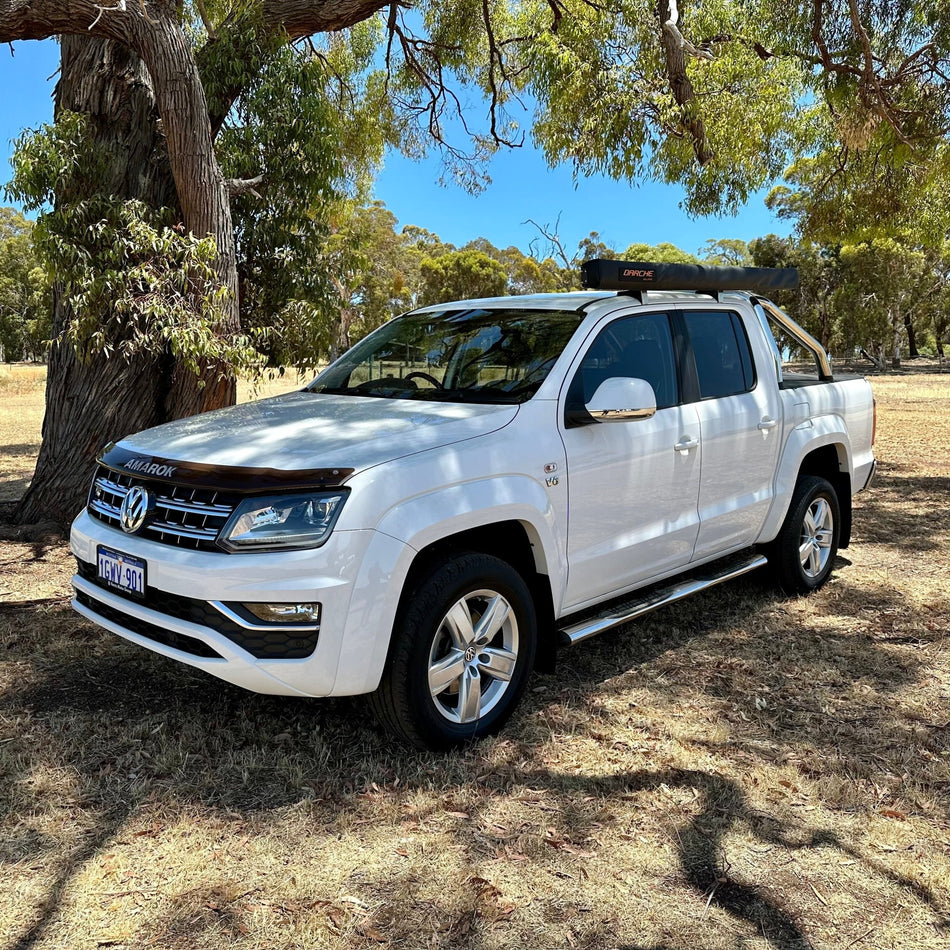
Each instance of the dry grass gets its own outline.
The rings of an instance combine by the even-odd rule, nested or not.
[[[46,367],[28,364],[0,364],[0,503],[14,501],[21,497],[29,484],[40,443],[44,403]]]
[[[755,577],[706,594],[563,654],[557,675],[538,677],[523,709],[502,737],[445,758],[394,749],[371,725],[359,700],[311,702],[250,695],[133,647],[73,616],[65,605],[71,564],[62,544],[0,545],[0,682],[0,948],[356,948],[372,946],[506,948],[944,948],[950,940],[950,538],[950,375],[877,379],[881,475],[856,512],[855,538],[832,582],[811,599],[785,600]]]

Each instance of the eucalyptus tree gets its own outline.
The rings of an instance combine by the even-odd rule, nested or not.
[[[708,239],[698,251],[704,261],[713,265],[738,266],[744,266],[752,263],[752,259],[747,242],[739,239]]]
[[[793,237],[788,238],[770,234],[749,242],[748,248],[752,264],[761,267],[795,267],[799,274],[799,286],[793,290],[777,291],[774,301],[787,310],[797,321],[817,338],[826,350],[830,351],[848,339],[853,350],[854,335],[848,325],[849,311],[840,312],[836,306],[835,293],[841,281],[840,262],[840,245],[827,246]]]
[[[918,354],[915,339],[918,320],[929,315],[927,311],[934,302],[934,275],[924,252],[894,238],[876,238],[869,241],[844,245],[840,251],[843,279],[835,294],[851,315],[848,327],[851,336],[850,343],[861,350],[880,369],[884,369],[888,358],[893,369],[900,368],[905,340],[914,356]]]
[[[420,266],[422,282],[418,301],[421,306],[445,300],[501,296],[507,293],[508,276],[504,266],[482,250],[471,248],[445,253],[433,258],[423,259]]]
[[[650,261],[660,263],[699,263],[698,257],[681,249],[670,242],[661,242],[655,245],[639,242],[629,245],[623,254],[624,259],[635,261]]]

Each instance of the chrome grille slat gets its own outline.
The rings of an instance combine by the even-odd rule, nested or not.
[[[92,510],[103,515],[107,518],[117,520],[119,519],[119,507],[111,505],[98,499],[93,499],[90,504]]]
[[[118,482],[112,480],[106,476],[101,476],[95,479],[95,486],[114,495],[124,496],[130,487],[131,481],[124,485]]]
[[[141,535],[157,542],[179,547],[220,552],[214,541],[233,511],[238,499],[231,500],[213,488],[190,488],[140,476],[133,473],[116,472],[100,465],[95,477],[88,507],[89,514],[116,528],[120,523],[121,505],[129,489],[136,485],[147,487],[155,500],[153,520],[141,530]]]
[[[198,514],[206,516],[215,514],[223,519],[229,517],[233,509],[231,505],[217,505],[194,501],[185,502],[165,496],[157,496],[156,503],[157,507],[181,512]]]
[[[218,533],[218,528],[209,529],[203,530],[203,529],[163,522],[153,522],[145,527],[146,532],[152,532],[175,535],[182,537],[214,541]]]

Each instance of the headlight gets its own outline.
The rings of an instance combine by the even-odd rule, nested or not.
[[[266,496],[250,498],[239,504],[222,530],[217,543],[226,550],[234,552],[277,548],[292,549],[318,547],[327,539],[342,508],[347,492],[336,491],[291,495]]]

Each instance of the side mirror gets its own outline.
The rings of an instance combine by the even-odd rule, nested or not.
[[[645,380],[637,378],[613,377],[605,380],[600,384],[586,406],[586,410],[596,422],[620,422],[651,418],[656,412],[656,398],[652,386]]]

